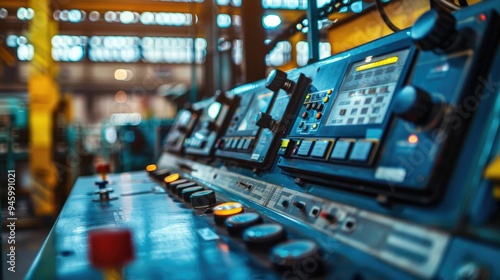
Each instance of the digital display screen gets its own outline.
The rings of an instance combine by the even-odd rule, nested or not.
[[[408,49],[376,57],[367,57],[364,61],[356,62],[351,65],[343,82],[339,89],[337,96],[329,116],[325,125],[330,126],[362,125],[383,123],[388,111],[389,105],[393,97],[395,89],[399,80],[409,54],[409,50]]]
[[[252,101],[244,117],[241,121],[236,131],[254,131],[259,129],[256,123],[261,112],[266,112],[269,106],[273,96],[274,92],[265,92],[267,93],[262,93],[255,96]]]

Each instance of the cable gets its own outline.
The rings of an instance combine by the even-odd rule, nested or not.
[[[396,26],[395,26],[386,13],[383,7],[381,0],[376,0],[376,5],[380,15],[382,18],[384,22],[393,32],[397,32],[401,30],[401,29]]]

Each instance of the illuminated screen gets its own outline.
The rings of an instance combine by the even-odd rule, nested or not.
[[[389,105],[393,97],[396,86],[408,57],[409,50],[402,50],[397,52],[377,57],[368,57],[363,61],[352,64],[349,69],[339,90],[334,104],[327,121],[326,126],[364,125],[371,124],[382,124],[388,111]]]
[[[207,116],[213,120],[215,120],[217,117],[222,107],[222,104],[218,102],[213,102],[207,109]]]
[[[256,124],[260,112],[266,112],[268,108],[274,93],[272,92],[263,93],[259,94],[253,99],[247,112],[238,127],[237,131],[253,131],[259,128]]]

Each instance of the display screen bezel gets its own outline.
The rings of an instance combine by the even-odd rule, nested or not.
[[[342,137],[365,138],[369,138],[367,132],[370,130],[383,132],[392,118],[392,111],[393,101],[397,91],[408,78],[408,72],[414,58],[414,49],[409,46],[400,47],[388,50],[386,49],[382,50],[375,54],[361,53],[352,57],[345,68],[344,75],[336,87],[338,89],[331,101],[332,105],[324,113],[324,117],[318,130],[315,134],[317,136]],[[377,61],[378,58],[388,56],[404,51],[408,51],[403,68],[400,73],[399,78],[395,85],[395,90],[389,103],[384,119],[381,123],[344,125],[340,126],[330,125],[326,125],[329,119],[333,110],[338,97],[338,93],[344,84],[347,77],[353,67],[366,60],[368,56],[373,57],[373,61]],[[381,133],[377,136],[382,137]]]

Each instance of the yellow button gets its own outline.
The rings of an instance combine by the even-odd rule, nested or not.
[[[312,127],[314,129],[316,129],[318,125],[317,124],[313,124]]]
[[[327,89],[327,94],[330,95],[332,94],[333,90],[329,89],[328,91]]]
[[[281,144],[281,148],[285,148],[289,146],[288,145],[290,141],[289,139],[282,139]]]
[[[181,176],[177,173],[173,173],[175,174],[172,174],[164,178],[165,183],[167,183],[168,184],[178,180],[180,177]]]
[[[306,96],[305,100],[308,101],[311,97],[311,95],[310,94],[306,95]]]
[[[329,97],[327,95],[325,98],[324,96],[323,102],[326,103],[329,101]]]
[[[229,216],[244,212],[243,211],[243,206],[241,203],[235,202],[227,202],[218,205],[214,207],[214,215],[217,216]]]
[[[146,166],[146,171],[151,172],[155,171],[157,168],[158,167],[154,164],[149,164],[151,165]]]

